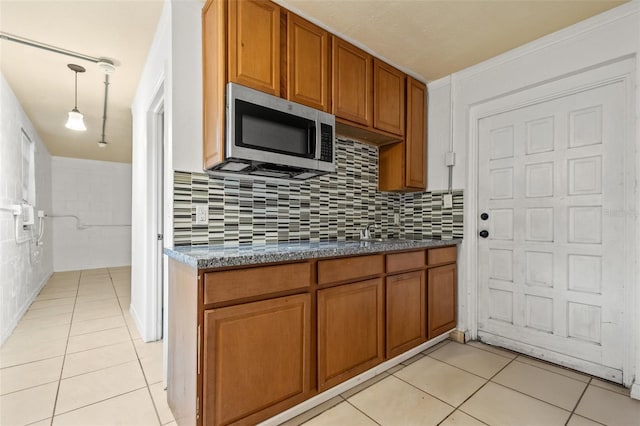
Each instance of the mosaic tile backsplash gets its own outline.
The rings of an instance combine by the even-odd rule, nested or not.
[[[191,245],[252,243],[257,244],[290,241],[347,240],[357,238],[360,229],[369,224],[375,224],[375,236],[388,238],[441,239],[461,238],[463,230],[463,191],[453,191],[453,209],[442,209],[443,192],[434,192],[402,194],[377,192],[378,148],[352,141],[338,139],[336,145],[336,173],[298,182],[270,179],[213,177],[203,173],[174,172],[174,245]],[[209,216],[208,225],[195,225],[195,204],[208,204]],[[399,224],[394,224],[394,214],[399,216]]]

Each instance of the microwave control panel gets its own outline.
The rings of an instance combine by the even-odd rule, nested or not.
[[[332,136],[333,132],[332,126],[325,124],[321,124],[321,152],[320,161],[333,162],[333,145],[334,141]]]

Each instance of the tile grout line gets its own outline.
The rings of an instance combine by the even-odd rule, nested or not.
[[[555,371],[545,368],[541,366],[530,364],[526,362],[520,361],[516,357],[515,361],[521,364],[524,364],[530,367],[536,368],[544,371],[550,373],[581,383],[590,383],[591,379],[591,376],[587,375],[588,380],[586,382]],[[584,374],[577,371],[575,371],[578,374]],[[574,370],[566,369],[569,371],[573,372]],[[557,365],[557,367],[562,367],[559,365]]]
[[[591,384],[593,377],[590,377],[590,378],[583,390],[575,405],[574,405],[573,409],[570,414],[570,415],[565,423],[565,426],[569,424],[568,423],[575,413],[575,411],[580,403],[584,395]],[[601,424],[601,423],[596,421],[596,424],[597,423]],[[590,420],[595,421],[591,419],[587,418]]]
[[[494,378],[512,363],[514,362],[515,358],[514,358],[506,364],[500,369],[492,376],[488,379],[484,379],[487,381],[461,403],[456,407],[456,409],[460,409],[462,405],[472,398],[475,395],[489,383]],[[461,410],[464,413],[469,415],[469,414]],[[467,370],[462,370],[465,371]]]
[[[360,409],[349,401],[348,399],[343,400],[348,404],[355,409],[360,412],[376,424],[380,426],[381,426],[381,423],[378,422],[368,415],[367,413]]]
[[[489,379],[477,375],[462,368],[432,357],[434,359],[461,370],[477,376],[494,384],[508,389],[520,394],[536,400],[567,412],[569,412],[569,410],[565,408],[541,399],[523,392],[519,390],[503,384],[492,381],[500,372],[512,363],[516,362],[540,369],[546,372],[552,373],[567,379],[570,379],[583,384],[585,383],[567,376],[539,367],[518,361],[517,362],[517,356],[507,364]],[[474,394],[487,384],[485,384],[464,401],[461,405],[474,395]],[[591,376],[589,376],[589,380],[587,383],[591,383]],[[490,351],[486,351],[484,352],[493,353]],[[463,411],[465,414],[470,415],[469,414]],[[459,409],[460,405],[456,408]]]
[[[58,416],[74,412],[75,411],[88,407],[105,402],[106,401],[110,400],[144,389],[144,386],[135,389],[129,390],[120,394],[111,396],[101,400],[92,402],[91,403],[80,406],[67,411],[59,413],[59,414],[55,416]],[[53,418],[52,416],[52,420],[53,422]]]
[[[137,348],[133,341],[134,340],[128,325],[125,319],[125,325],[130,338],[130,340],[133,345],[137,360],[145,382],[147,391],[155,412],[158,424],[162,426],[162,421],[160,417],[156,403],[151,392],[150,385],[139,355]],[[110,269],[107,268],[108,275],[115,293],[123,318],[124,320],[124,312],[114,284]],[[173,412],[172,415],[173,418]]]
[[[76,295],[73,306],[73,309],[71,313],[71,317],[69,325],[69,329],[65,346],[65,350],[63,356],[62,364],[54,401],[53,408],[51,415],[51,420],[49,424],[52,426],[55,416],[63,373],[65,364],[70,337],[73,321],[73,317],[75,310],[75,306],[76,304],[82,278],[83,271],[81,271],[79,275],[77,280]]]
[[[457,407],[448,402],[447,402],[440,398],[422,389],[407,381],[400,377],[395,376],[395,374],[392,374],[393,377],[409,385],[419,391],[426,394],[439,401],[453,408],[454,408],[454,412],[457,408]]]

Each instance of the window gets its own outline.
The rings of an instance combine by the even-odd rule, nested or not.
[[[36,200],[35,189],[35,148],[34,144],[23,129],[22,130],[22,178],[22,199],[24,203],[35,207]]]

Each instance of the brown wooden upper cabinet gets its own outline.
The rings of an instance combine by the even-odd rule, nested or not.
[[[330,95],[330,77],[329,56],[330,41],[328,32],[292,13],[287,10],[287,41],[286,64],[286,99],[299,103],[327,112],[331,110]]]
[[[229,81],[244,85],[276,96],[280,96],[280,6],[267,0],[244,0],[242,1],[229,1],[228,23],[229,27],[228,71]]]
[[[379,154],[379,191],[426,191],[427,137],[427,89],[425,84],[407,76],[406,83],[406,132],[404,142],[380,147]]]
[[[403,136],[405,129],[405,95],[406,75],[400,71],[374,57],[373,65],[374,69],[374,128]]]
[[[334,36],[332,46],[332,77],[333,99],[333,114],[337,117],[368,127],[372,124],[373,107],[372,100],[372,56],[366,52]]]
[[[203,30],[203,142],[204,168],[210,168],[224,161],[225,113],[226,83],[232,82],[329,112],[331,108],[330,46],[329,33],[268,0],[209,0],[203,8],[202,24]]]

